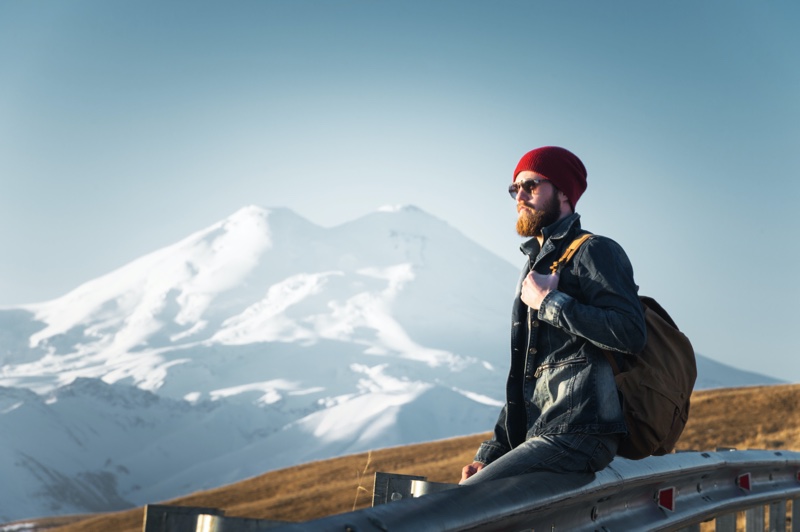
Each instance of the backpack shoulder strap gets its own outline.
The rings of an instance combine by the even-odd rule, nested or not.
[[[571,259],[583,243],[593,236],[595,236],[591,233],[583,233],[572,241],[560,258],[551,265],[550,269],[552,273],[558,273]]]
[[[588,232],[580,235],[573,240],[564,252],[560,258],[551,265],[550,269],[552,273],[557,273],[570,261],[581,245],[594,235]],[[609,363],[615,376],[621,372],[612,352],[608,350],[603,350],[605,357]]]

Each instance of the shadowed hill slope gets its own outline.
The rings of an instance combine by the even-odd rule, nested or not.
[[[488,433],[381,450],[312,463],[267,473],[238,483],[172,500],[170,504],[221,508],[229,516],[292,521],[302,521],[370,506],[373,476],[376,471],[422,475],[435,482],[457,482],[462,466],[470,462],[479,443],[487,438]],[[681,450],[711,450],[721,447],[800,450],[800,384],[712,390],[694,392],[692,400],[691,419],[677,447]],[[105,532],[112,530],[123,532],[138,532],[142,530],[143,508],[85,517],[66,525],[48,529],[52,532]],[[64,522],[64,518],[49,520],[50,525]]]

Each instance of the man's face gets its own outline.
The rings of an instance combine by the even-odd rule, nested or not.
[[[537,185],[530,189],[530,194],[524,186],[520,186],[517,196],[517,202],[518,218],[516,226],[518,234],[525,237],[537,237],[542,235],[542,229],[559,220],[561,212],[561,202],[556,188],[542,176],[531,171],[523,171],[518,174],[515,183],[525,185],[527,180],[538,179],[544,180]]]

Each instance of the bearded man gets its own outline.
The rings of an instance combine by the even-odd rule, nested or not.
[[[519,160],[509,190],[518,210],[517,231],[522,237],[532,237],[519,247],[527,259],[518,284],[512,310],[511,359],[505,401],[491,439],[481,444],[473,463],[462,468],[462,485],[539,471],[563,473],[593,473],[609,465],[626,430],[612,368],[603,352],[638,353],[646,343],[645,323],[631,264],[623,249],[611,239],[595,235],[585,242],[563,270],[551,273],[551,266],[577,237],[584,233],[575,207],[587,185],[587,171],[578,157],[564,148],[549,146],[530,151]]]

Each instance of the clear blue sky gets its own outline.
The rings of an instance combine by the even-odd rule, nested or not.
[[[546,144],[562,145],[580,155],[589,170],[589,188],[578,205],[586,228],[619,240],[631,257],[642,292],[661,299],[701,353],[734,366],[800,382],[800,352],[797,342],[800,258],[797,214],[800,168],[800,5],[793,1],[436,1],[210,1],[2,0],[0,12],[0,306],[54,299],[83,283],[221,219],[244,205],[286,206],[322,226],[333,226],[390,204],[414,204],[447,222],[500,256],[520,265],[514,206],[504,191],[518,158],[529,149]]]

